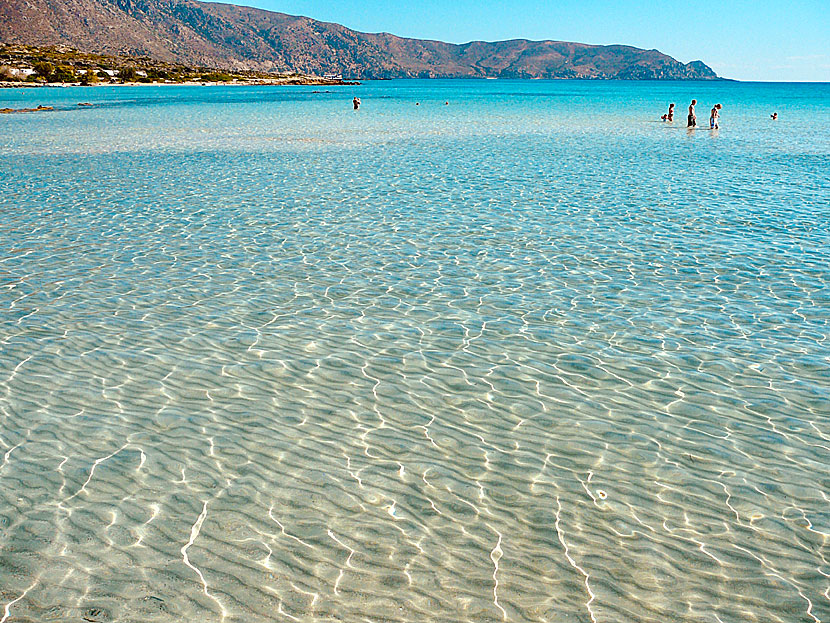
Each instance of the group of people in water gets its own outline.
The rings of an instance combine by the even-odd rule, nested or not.
[[[719,125],[720,111],[722,106],[719,102],[713,106],[710,112],[710,129],[719,129]],[[698,100],[693,99],[688,109],[687,126],[689,128],[693,128],[697,126],[697,119],[695,109]],[[673,122],[675,104],[671,102],[667,113],[661,116],[661,120],[669,122]]]
[[[710,129],[714,130],[719,128],[720,111],[722,107],[721,103],[716,103],[710,111]],[[695,109],[698,101],[694,98],[689,106],[687,121],[687,128],[695,128],[697,125],[697,119]],[[675,103],[671,103],[666,114],[661,115],[662,120],[668,122],[673,122],[674,118]],[[352,102],[354,110],[359,110],[361,103],[360,98],[355,97]],[[770,115],[772,120],[777,120],[778,116],[777,112]],[[444,104],[448,105],[449,101]]]
[[[714,130],[719,128],[720,109],[722,109],[722,105],[718,103],[713,106],[710,112],[710,129]],[[687,128],[695,128],[697,125],[697,119],[695,109],[698,100],[693,99],[688,109]],[[662,121],[672,122],[674,118],[674,112],[675,104],[671,102],[667,113],[661,116]],[[774,121],[778,119],[778,114],[775,112],[769,116]]]

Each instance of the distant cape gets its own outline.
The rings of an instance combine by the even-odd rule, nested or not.
[[[604,79],[718,79],[713,70],[699,60],[684,64],[658,51],[622,45],[600,46],[569,42],[516,40],[457,44],[358,32],[337,24],[242,6],[186,0],[1,0],[0,5],[0,42],[42,46],[65,45],[82,51],[113,55],[146,56],[160,60],[208,67],[317,74],[334,73],[357,79],[448,77]]]

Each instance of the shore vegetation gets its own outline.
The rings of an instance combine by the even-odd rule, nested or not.
[[[236,71],[219,67],[195,67],[177,63],[171,63],[143,57],[110,56],[83,52],[64,46],[45,47],[11,44],[0,45],[0,86],[34,86],[56,84],[96,85],[105,84],[171,84],[194,83],[289,84],[335,85],[348,84],[341,79],[333,79],[294,73],[281,74],[252,71]]]

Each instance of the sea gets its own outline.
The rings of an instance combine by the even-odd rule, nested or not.
[[[0,622],[283,622],[830,623],[830,84],[486,80],[400,80],[345,86],[107,86],[0,90],[0,108],[52,106],[52,111],[0,115]],[[698,128],[686,129],[686,109],[697,98]],[[709,130],[709,109],[721,103],[719,130]],[[673,123],[660,121],[671,102],[677,104]]]

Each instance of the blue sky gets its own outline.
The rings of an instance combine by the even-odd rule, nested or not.
[[[707,2],[608,0],[539,0],[488,2],[481,0],[399,0],[392,2],[376,0],[222,0],[337,23],[364,32],[390,32],[396,35],[461,43],[473,40],[498,40],[515,38],[564,40],[598,44],[622,43],[648,49],[655,48],[684,62],[699,59],[711,66],[721,76],[744,80],[797,81],[830,81],[830,0],[712,0]]]

